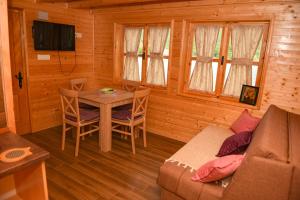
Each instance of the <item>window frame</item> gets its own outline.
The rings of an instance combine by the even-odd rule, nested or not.
[[[192,51],[194,42],[196,27],[197,25],[204,24],[221,24],[223,23],[217,22],[201,22],[199,23],[191,23],[189,27],[188,36],[188,42],[186,52],[187,53],[185,65],[186,71],[185,69],[186,72],[184,76],[185,83],[183,87],[184,87],[184,92],[196,95],[201,95],[210,97],[215,96],[213,93],[211,93],[204,91],[189,89],[189,85],[191,74],[191,66],[192,60],[196,60],[197,58],[192,55]],[[218,71],[221,61],[220,63],[220,59],[221,58],[215,59],[212,60],[218,62]],[[222,48],[222,46],[220,46],[219,57],[220,57]],[[216,81],[217,83],[218,77],[218,72]],[[223,36],[225,35],[222,35],[222,37],[221,41],[223,40]],[[223,25],[221,26],[223,29]]]
[[[200,99],[221,103],[229,104],[233,104],[239,106],[254,109],[259,109],[262,95],[263,82],[265,75],[266,68],[268,59],[266,59],[270,48],[271,28],[272,20],[268,19],[264,19],[260,20],[244,20],[236,21],[238,20],[215,21],[189,21],[185,20],[183,23],[183,36],[182,40],[180,76],[178,86],[178,95]],[[264,24],[264,28],[262,38],[262,42],[260,56],[258,62],[253,61],[252,63],[258,66],[257,75],[255,85],[256,86],[260,87],[260,90],[256,106],[239,103],[239,97],[234,97],[222,95],[226,70],[226,65],[232,61],[228,59],[228,51],[229,41],[231,33],[231,24],[240,24]],[[188,89],[189,85],[191,69],[191,63],[193,59],[192,52],[194,36],[195,36],[195,27],[200,24],[221,24],[222,29],[223,27],[222,34],[221,43],[219,53],[219,58],[217,59],[214,58],[213,61],[218,62],[218,66],[216,80],[216,84],[215,91],[211,93],[210,92]],[[224,56],[224,61],[222,66],[221,63],[222,56]]]
[[[127,83],[128,81],[133,82],[141,83],[139,84],[141,85],[162,90],[166,90],[168,88],[170,80],[170,74],[172,62],[173,37],[174,21],[169,22],[149,23],[125,23],[121,25],[122,27],[121,40],[119,41],[120,49],[115,51],[122,51],[118,54],[122,54],[120,58],[122,62],[121,61],[122,64],[119,63],[119,68],[122,68],[118,70],[120,74],[120,80],[114,81],[117,82]],[[169,33],[170,38],[169,43],[169,52],[168,56],[163,56],[163,59],[168,59],[168,70],[164,73],[167,73],[167,77],[165,86],[152,84],[146,82],[147,75],[148,59],[149,58],[148,51],[148,39],[149,27],[151,27],[152,26],[167,26],[170,28]],[[139,81],[135,81],[123,79],[124,61],[125,56],[126,54],[124,51],[124,38],[125,28],[127,27],[138,27],[143,28],[143,52],[142,54],[138,54],[138,58],[143,56],[142,60],[141,75],[141,80]],[[118,53],[119,52],[114,52],[114,55]],[[117,34],[116,31],[115,34]],[[116,49],[116,44],[115,47]]]

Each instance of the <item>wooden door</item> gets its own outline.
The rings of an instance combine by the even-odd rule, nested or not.
[[[25,58],[24,37],[23,14],[21,10],[13,9],[9,9],[8,13],[9,29],[9,41],[10,45],[11,65],[11,70],[13,85],[14,107],[16,123],[16,132],[19,134],[25,134],[31,132],[31,128],[29,110],[28,96],[27,81],[26,65]]]

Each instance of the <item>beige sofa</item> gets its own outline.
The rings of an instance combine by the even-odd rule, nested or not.
[[[158,179],[158,183],[161,187],[161,200],[180,200],[184,199],[191,200],[286,200],[300,200],[300,115],[293,114],[280,109],[272,105],[268,110],[253,134],[253,138],[251,143],[246,152],[246,157],[232,178],[226,178],[227,182],[207,183],[193,182],[191,179],[194,173],[193,169],[210,159],[213,159],[224,139],[233,133],[229,130],[216,127],[209,127],[205,129],[165,162],[161,167]],[[228,187],[224,187],[227,183]]]

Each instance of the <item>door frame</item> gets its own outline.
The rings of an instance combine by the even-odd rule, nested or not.
[[[10,132],[16,133],[16,127],[14,109],[13,97],[12,80],[11,72],[10,53],[9,38],[8,15],[8,9],[7,0],[0,0],[0,11],[2,15],[0,19],[0,54],[1,58],[0,60],[2,80],[3,82],[3,90],[5,106],[6,118],[7,128],[2,128],[0,129],[0,133],[3,133],[7,131],[12,131]]]
[[[26,85],[26,90],[28,106],[28,116],[30,124],[30,133],[32,132],[31,109],[31,99],[29,95],[30,88],[29,85],[29,72],[28,67],[29,65],[28,60],[27,37],[26,18],[25,12],[23,8],[9,7],[8,6],[8,11],[11,10],[16,10],[20,12],[21,24],[21,40],[22,52],[22,56],[24,72],[23,76],[24,76],[26,80],[23,84]],[[16,126],[16,130],[17,132],[17,128]]]

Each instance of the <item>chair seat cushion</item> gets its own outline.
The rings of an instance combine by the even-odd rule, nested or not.
[[[79,103],[79,108],[87,109],[92,110],[97,110],[98,108],[94,106],[90,105],[80,102]]]
[[[99,115],[99,110],[93,110],[81,108],[79,109],[80,115],[80,121],[90,121],[99,119],[100,113]],[[76,120],[77,122],[76,117],[68,115],[66,115],[66,119],[68,119],[75,122]]]
[[[132,114],[131,111],[127,110],[119,110],[121,111],[117,111],[112,114],[112,119],[126,121],[132,120],[131,119]],[[135,120],[139,119],[143,117],[141,114],[140,116],[136,116],[135,119]]]
[[[112,114],[112,118],[114,119],[121,120],[129,120],[131,119],[131,115],[132,115],[130,111],[126,110],[120,110]]]
[[[116,107],[112,110],[116,111],[127,110],[131,110],[133,106],[133,105],[131,102],[130,104],[126,104],[121,106]]]

